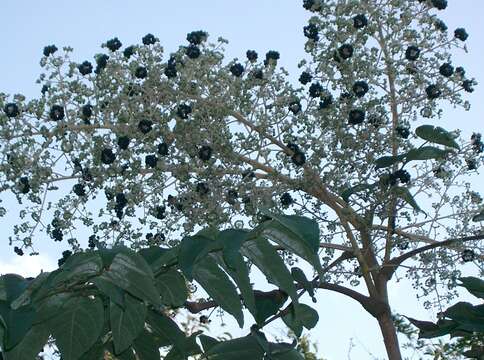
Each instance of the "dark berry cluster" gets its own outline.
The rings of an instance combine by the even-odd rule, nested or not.
[[[454,32],[454,37],[464,42],[465,41],[467,40],[469,35],[468,34],[464,28],[457,28]]]
[[[208,194],[210,190],[208,184],[205,182],[198,182],[196,185],[196,192],[200,194],[200,195],[204,195]]]
[[[299,101],[294,101],[289,104],[289,109],[294,115],[298,114],[301,110],[302,109],[301,104]]]
[[[100,74],[103,69],[107,66],[107,61],[109,60],[109,56],[105,54],[101,54],[96,57],[96,68],[94,72],[97,74]]]
[[[152,121],[146,119],[142,119],[138,124],[138,129],[142,134],[146,134],[150,132],[152,129],[153,124]]]
[[[124,193],[117,193],[115,197],[115,203],[116,201],[115,210],[116,214],[119,219],[121,219],[123,215],[123,211],[124,207],[126,207],[128,203],[128,201]]]
[[[88,239],[88,247],[92,249],[93,249],[97,246],[98,246],[99,241],[97,236],[93,234],[94,235],[90,235]]]
[[[49,115],[50,119],[54,121],[56,121],[63,120],[65,116],[64,109],[62,106],[58,105],[53,105],[50,110]]]
[[[405,56],[407,60],[414,61],[418,59],[420,55],[420,50],[417,46],[411,45],[406,49]]]
[[[455,72],[460,78],[464,78],[466,73],[464,68],[462,67],[456,67]]]
[[[201,52],[198,46],[192,44],[187,47],[186,48],[186,55],[191,59],[196,59],[200,56]]]
[[[348,59],[352,57],[354,52],[353,46],[350,44],[342,44],[338,49],[337,55],[344,60]]]
[[[430,100],[433,100],[439,98],[441,95],[441,91],[437,85],[432,85],[434,84],[427,86],[426,91],[427,98]]]
[[[303,28],[303,30],[304,36],[305,36],[309,39],[314,41],[318,41],[319,39],[319,31],[318,27],[314,24],[309,24]]]
[[[369,87],[366,81],[356,81],[353,85],[352,89],[356,96],[360,98],[361,97],[362,97],[369,91]]]
[[[169,78],[173,78],[177,76],[176,63],[176,61],[174,57],[172,57],[168,60],[167,64],[166,69],[165,67],[164,74]]]
[[[321,102],[320,100],[319,107],[320,111],[321,110],[329,108],[333,103],[333,98],[331,94],[329,94],[325,96],[324,97]]]
[[[54,53],[59,49],[54,45],[47,45],[49,46],[45,46],[43,50],[43,55],[47,57]]]
[[[117,145],[118,145],[120,149],[125,150],[128,148],[130,142],[130,138],[128,136],[124,135],[118,137],[117,141]]]
[[[91,62],[87,61],[82,62],[84,63],[79,64],[77,68],[78,68],[79,72],[84,76],[89,74],[92,73],[93,69]]]
[[[142,43],[145,45],[151,45],[155,44],[158,40],[153,34],[149,33],[142,38]]]
[[[59,242],[63,240],[63,234],[61,229],[60,228],[60,221],[58,218],[54,218],[51,223],[53,229],[51,233],[51,235],[54,240],[55,241],[59,241]]]
[[[189,43],[194,45],[198,45],[205,41],[208,37],[208,36],[207,32],[200,30],[196,31],[193,31],[189,33],[188,33],[186,38]]]
[[[58,261],[58,266],[61,267],[72,254],[72,251],[68,250],[62,252],[62,259],[61,257]]]
[[[186,104],[180,104],[177,108],[176,115],[182,119],[188,119],[188,117],[192,112],[192,108],[190,105]]]
[[[20,177],[19,182],[19,190],[22,194],[26,194],[29,192],[31,188],[29,183],[29,179],[26,177]]]
[[[148,155],[146,155],[145,159],[145,163],[147,167],[151,168],[155,168],[157,166],[158,160],[157,156],[152,154]]]
[[[73,191],[77,196],[81,197],[86,195],[85,186],[83,184],[79,183],[73,186]]]
[[[406,139],[408,138],[410,134],[410,130],[406,127],[402,126],[397,126],[395,129],[396,133],[402,138]]]
[[[165,206],[156,206],[153,211],[153,216],[158,219],[161,220],[165,218],[165,214],[166,208]]]
[[[405,184],[410,182],[411,178],[411,175],[405,170],[401,169],[399,170],[398,170],[389,177],[391,178],[390,180],[392,183],[392,179],[396,181],[398,179],[400,182]]]
[[[250,76],[255,79],[262,80],[264,78],[264,74],[262,70],[260,69],[256,69],[251,72]]]
[[[139,79],[143,79],[147,77],[148,73],[146,67],[142,66],[138,66],[135,71],[135,77]]]
[[[438,19],[434,22],[434,27],[435,25],[436,29],[442,32],[444,32],[448,30],[448,28],[444,21]]]
[[[449,63],[443,63],[439,68],[439,72],[442,76],[447,77],[449,77],[453,75],[454,71],[454,67]]]
[[[14,252],[19,256],[23,256],[24,254],[23,250],[20,248],[16,246],[14,248]]]
[[[309,11],[316,12],[320,10],[321,9],[321,5],[320,0],[303,0],[303,8]]]
[[[322,85],[318,82],[316,83],[312,83],[309,88],[309,93],[310,97],[315,98],[316,98],[320,97],[323,91],[323,89]]]
[[[359,14],[353,17],[353,24],[354,28],[359,29],[361,29],[367,26],[368,24],[368,20],[364,14]]]
[[[82,106],[81,111],[81,116],[82,118],[85,122],[89,120],[91,117],[93,113],[93,108],[91,104],[86,104]],[[88,123],[89,125],[89,122]]]
[[[244,69],[243,65],[239,63],[235,63],[230,67],[230,71],[235,77],[239,77],[242,76],[243,73],[245,69]]]
[[[162,156],[167,156],[169,153],[169,148],[167,143],[163,142],[158,145],[157,150],[158,154]]]
[[[134,55],[136,49],[137,48],[133,45],[126,47],[123,52],[123,56],[127,59],[128,59],[133,55]]]
[[[294,201],[291,195],[287,192],[284,192],[280,197],[280,201],[283,207],[287,207],[291,205]]]
[[[306,160],[306,157],[303,151],[301,150],[297,144],[290,142],[286,145],[293,153],[291,159],[293,163],[294,164],[299,167],[305,164]]]
[[[467,92],[472,93],[474,90],[474,86],[473,88],[474,82],[471,80],[464,80],[462,84],[463,89]]]
[[[207,145],[203,145],[199,150],[198,153],[198,157],[203,161],[209,161],[212,155],[212,149],[211,147]]]
[[[50,87],[48,84],[44,84],[41,89],[41,94],[44,95],[49,91]]]
[[[280,56],[279,52],[272,50],[271,50],[266,53],[264,63],[265,66],[274,65],[278,62],[276,61],[279,60]]]
[[[482,141],[482,137],[480,133],[473,133],[471,137],[471,145],[474,151],[478,153],[482,153],[484,150],[484,144]]]
[[[249,61],[253,63],[257,61],[258,57],[258,55],[256,51],[252,50],[248,50],[246,53],[246,56]]]
[[[120,41],[116,36],[115,38],[108,40],[106,44],[106,47],[113,52],[114,52],[121,48],[122,47],[122,43]]]
[[[305,72],[302,72],[299,78],[299,82],[304,85],[305,85],[312,81],[312,76],[309,72],[303,71]]]
[[[101,161],[102,163],[107,165],[111,164],[115,161],[116,157],[115,153],[113,152],[111,148],[103,148],[103,149],[101,152]]]
[[[470,262],[474,261],[475,257],[475,255],[474,251],[470,249],[466,249],[461,253],[461,257],[464,262]]]
[[[477,164],[475,160],[473,159],[467,159],[466,162],[467,168],[469,171],[476,170],[477,168]]]
[[[362,123],[365,119],[365,111],[361,109],[354,109],[350,111],[348,117],[348,123],[351,125],[356,125]]]
[[[226,199],[227,203],[232,204],[230,205],[235,205],[238,198],[238,193],[237,191],[233,189],[229,189],[226,194]]]
[[[3,108],[5,115],[10,118],[15,117],[19,115],[19,110],[18,106],[14,103],[8,103],[4,106],[4,110]]]
[[[246,170],[241,173],[242,179],[243,180],[251,180],[255,178],[255,172],[251,170]]]
[[[437,8],[437,9],[442,10],[446,9],[447,5],[447,0],[432,0],[432,5]]]

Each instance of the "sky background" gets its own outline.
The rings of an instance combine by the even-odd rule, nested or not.
[[[185,37],[189,31],[202,29],[208,31],[213,40],[220,36],[231,41],[226,47],[226,58],[230,60],[235,57],[244,58],[246,50],[253,49],[262,54],[271,49],[279,51],[281,55],[280,65],[286,68],[296,81],[300,72],[297,68],[298,61],[304,57],[303,45],[305,40],[302,30],[311,14],[302,8],[302,0],[247,0],[241,1],[213,0],[155,1],[139,0],[135,2],[106,0],[60,1],[0,0],[0,20],[1,45],[0,68],[0,92],[13,94],[22,93],[28,98],[40,96],[40,86],[34,83],[41,71],[39,63],[44,45],[70,46],[74,48],[73,59],[79,62],[92,59],[94,54],[102,51],[100,44],[117,35],[124,45],[140,43],[145,33],[153,33],[169,53],[186,43]],[[356,303],[338,294],[320,292],[317,306],[320,316],[320,323],[311,333],[311,337],[318,342],[320,355],[330,360],[386,358],[377,323]],[[462,26],[466,28],[470,36],[466,43],[470,53],[456,52],[454,59],[455,65],[463,65],[469,74],[484,84],[484,23],[482,19],[484,0],[449,0],[448,10],[439,13],[451,30]],[[36,275],[40,269],[53,270],[63,248],[45,244],[40,257],[16,257],[8,245],[9,221],[0,219],[4,238],[0,245],[0,273],[14,272],[26,275]],[[449,130],[461,128],[466,138],[474,131],[483,131],[484,87],[478,85],[475,92],[467,96],[472,105],[471,111],[449,109],[440,125]],[[392,284],[390,293],[395,311],[424,319],[430,316],[416,299],[410,285],[404,282]],[[483,175],[478,175],[475,181],[483,183]],[[350,341],[355,345],[349,356]],[[237,332],[229,321],[229,330]]]

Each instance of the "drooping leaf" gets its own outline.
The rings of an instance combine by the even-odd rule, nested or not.
[[[142,256],[149,265],[153,264],[153,263],[167,252],[169,251],[168,249],[164,249],[157,246],[153,246],[151,247],[139,250],[138,254]]]
[[[139,299],[147,300],[154,305],[160,305],[160,297],[156,288],[153,274],[151,269],[142,256],[139,255],[132,251],[126,251],[117,254],[114,258],[110,267],[101,277],[112,282],[115,285],[123,289]]]
[[[439,144],[454,148],[458,150],[460,149],[459,145],[457,144],[453,135],[444,129],[440,127],[436,127],[431,125],[423,125],[416,128],[415,134],[421,138],[430,142]]]
[[[305,360],[305,358],[298,350],[294,349],[287,350],[289,351],[273,354],[271,354],[271,358],[274,360]]]
[[[465,326],[466,331],[484,332],[484,306],[475,306],[467,302],[459,302],[448,308],[444,313],[445,316]]]
[[[199,235],[191,236],[184,237],[179,246],[180,248],[178,255],[178,261],[179,267],[183,272],[186,277],[190,280],[194,279],[192,273],[194,267],[198,260],[203,258],[214,248],[215,242],[211,239],[207,237]]]
[[[193,277],[215,301],[219,306],[230,314],[233,315],[241,327],[243,326],[243,320],[242,305],[237,290],[226,274],[216,263],[211,257],[207,257],[202,261],[197,263],[193,269]]]
[[[0,276],[0,301],[4,301],[10,303],[14,302],[21,294],[25,291],[29,284],[29,282],[21,276],[16,274],[7,274]]]
[[[342,199],[346,202],[348,202],[351,195],[367,190],[369,190],[373,189],[376,185],[377,184],[358,184],[356,185],[351,187],[344,190],[341,194]]]
[[[294,306],[291,306],[291,310],[285,315],[282,318],[285,324],[292,330],[293,330],[296,336],[301,336],[302,330],[303,327],[309,330],[315,327],[319,319],[319,316],[316,310],[309,306],[305,304],[299,304],[299,311],[296,313],[294,310]]]
[[[102,301],[98,298],[93,299],[87,298],[76,297],[68,300],[59,316],[52,318],[47,324],[55,339],[56,344],[65,360],[77,360],[92,347],[99,337],[103,328],[104,322],[104,311]]]
[[[431,146],[425,146],[420,148],[409,150],[405,157],[406,162],[417,160],[427,160],[436,159],[436,160],[445,158],[450,151],[441,149]]]
[[[145,321],[147,309],[145,305],[141,302],[128,294],[126,294],[125,301],[125,305],[124,309],[120,306],[113,302],[110,303],[110,321],[114,345],[116,353],[121,353],[130,347],[135,339],[143,329]]]
[[[296,267],[292,267],[291,269],[291,273],[293,277],[294,280],[305,290],[306,290],[311,297],[314,298],[314,289],[312,284],[307,278],[303,271],[300,268]]]
[[[185,335],[174,321],[165,315],[151,311],[148,311],[147,317],[147,321],[154,332],[158,341],[157,345],[161,347],[164,346],[174,345],[177,347],[182,347],[184,343]]]
[[[102,341],[98,340],[88,351],[81,356],[79,360],[104,360],[104,345]]]
[[[205,335],[204,336],[203,334],[198,337],[202,345],[204,352],[207,352],[216,345],[220,343],[220,341],[212,337]]]
[[[462,277],[458,279],[462,282],[462,284],[458,286],[462,286],[466,288],[470,293],[479,298],[484,299],[484,280],[474,277]]]
[[[50,333],[47,327],[43,324],[39,324],[31,327],[19,343],[14,347],[10,350],[5,353],[5,360],[31,360],[35,358],[41,351],[44,346],[47,342]]]
[[[426,321],[422,321],[418,320],[408,317],[406,317],[411,323],[419,329],[419,338],[430,338],[439,337],[448,334],[459,325],[456,322],[447,320],[440,325],[440,326],[434,323]]]
[[[484,210],[479,213],[480,214],[475,215],[472,219],[473,222],[477,222],[484,221]]]
[[[94,278],[90,280],[105,296],[109,297],[110,300],[123,308],[125,307],[124,300],[124,291],[119,287],[115,285],[112,281],[105,278],[105,277],[100,276]]]
[[[222,342],[212,347],[206,354],[209,360],[263,360],[264,351],[253,336],[247,336],[245,337]]]
[[[262,292],[255,289],[255,303],[257,312],[255,317],[256,321],[261,326],[267,318],[276,314],[286,301],[287,297],[281,291],[275,290],[271,292]]]
[[[134,340],[134,349],[139,360],[160,360],[160,355],[159,348],[153,336],[147,331],[143,330],[139,336]]]
[[[159,291],[161,298],[161,302],[166,305],[174,307],[178,307],[184,304],[188,297],[188,291],[185,279],[182,274],[173,268],[169,268],[169,269],[156,277],[156,285]]]
[[[259,237],[245,242],[241,248],[242,254],[249,259],[252,263],[256,265],[266,277],[268,281],[284,291],[290,296],[294,303],[298,303],[298,299],[295,285],[294,285],[292,277],[284,262],[272,245],[265,239],[260,237]]]
[[[5,349],[9,350],[16,346],[21,341],[31,328],[35,314],[32,308],[28,307],[23,307],[16,310],[11,309],[10,304],[5,301],[0,301],[0,317],[2,322],[5,326],[4,343]]]
[[[48,297],[43,300],[36,303],[36,311],[35,316],[33,322],[35,324],[41,324],[46,322],[55,317],[59,316],[63,313],[64,309],[69,303],[69,300],[74,296],[70,293],[59,293]]]
[[[401,162],[405,159],[405,155],[400,155],[396,156],[384,156],[379,158],[375,160],[375,168],[378,169],[385,168],[391,166],[396,163]]]
[[[179,347],[173,347],[165,357],[164,360],[183,360],[187,359],[192,356],[197,355],[203,353],[199,346],[196,342],[196,335],[194,334],[184,340],[183,351],[181,351]]]
[[[169,249],[165,251],[156,259],[150,264],[155,276],[162,272],[166,270],[166,268],[171,266],[177,263],[178,259],[179,247],[177,246]]]
[[[408,189],[405,187],[396,187],[394,190],[396,195],[407,203],[418,212],[423,212]]]
[[[31,304],[33,296],[47,284],[45,284],[49,276],[50,272],[44,272],[39,274],[36,278],[29,282],[27,287],[19,296],[15,298],[15,300],[11,302],[11,308],[15,310],[23,306]]]

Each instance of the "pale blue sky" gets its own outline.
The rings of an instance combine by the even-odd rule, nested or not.
[[[135,2],[107,0],[60,1],[46,0],[0,0],[0,32],[1,36],[0,79],[0,91],[13,94],[19,92],[31,97],[38,96],[41,87],[34,83],[40,71],[39,63],[44,45],[55,44],[59,47],[68,45],[74,48],[73,60],[80,61],[92,58],[93,54],[101,51],[100,44],[116,35],[126,45],[140,42],[142,36],[150,32],[159,38],[168,53],[185,43],[186,32],[201,29],[208,31],[213,38],[221,36],[229,40],[226,54],[228,59],[235,57],[244,58],[246,49],[254,49],[262,54],[271,49],[278,50],[281,54],[280,64],[290,71],[294,78],[299,75],[296,64],[304,56],[302,28],[311,14],[302,8],[302,0],[253,0],[235,1],[211,0],[157,1],[139,0]],[[312,333],[312,337],[319,342],[320,354],[331,360],[347,359],[349,339],[354,338],[355,347],[351,353],[351,359],[372,359],[366,349],[384,359],[384,352],[376,322],[367,315],[359,305],[336,294],[320,292],[318,307],[321,319],[320,323]],[[449,0],[449,8],[440,14],[451,30],[457,27],[465,27],[470,35],[467,44],[470,54],[456,53],[453,63],[465,66],[469,75],[484,83],[484,23],[482,19],[484,0]],[[449,110],[441,125],[447,129],[462,128],[467,137],[475,130],[484,131],[482,115],[484,111],[484,86],[477,86],[475,92],[467,97],[472,103],[471,112]],[[63,248],[53,248],[36,259],[26,257],[14,259],[12,249],[8,247],[4,230],[5,241],[0,244],[0,272],[13,271],[21,273],[41,268],[47,269],[52,267]],[[399,284],[392,287],[391,295],[396,305],[395,310],[417,317],[427,317],[422,305],[415,301],[410,285]],[[0,220],[5,229],[6,224]]]

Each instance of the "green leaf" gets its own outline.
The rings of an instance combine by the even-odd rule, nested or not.
[[[289,351],[273,354],[271,354],[271,358],[274,360],[304,360],[305,358],[298,350],[294,349],[287,350]]]
[[[202,352],[200,348],[196,342],[196,335],[194,334],[184,340],[183,348],[182,346],[183,351],[181,351],[179,347],[173,347],[165,357],[164,360],[183,360],[188,359],[188,356],[191,356],[201,354]]]
[[[376,170],[377,169],[379,169],[388,167],[396,163],[401,162],[405,159],[405,155],[399,155],[397,156],[384,156],[379,158],[374,161]]]
[[[292,277],[284,262],[270,243],[266,239],[259,237],[245,242],[241,248],[241,252],[254,264],[257,266],[266,277],[269,282],[275,285],[284,291],[290,296],[294,303],[298,303],[298,299],[295,285],[294,285]]]
[[[89,350],[81,356],[80,360],[104,360],[104,344],[99,339],[91,348],[90,350]]]
[[[31,327],[20,342],[13,348],[5,353],[5,360],[31,360],[35,358],[42,350],[44,346],[47,342],[49,335],[49,331],[45,325],[41,324],[42,325],[36,325]]]
[[[305,304],[298,304],[299,310],[296,315],[294,311],[294,306],[291,306],[291,310],[287,314],[282,317],[282,319],[287,326],[294,331],[296,336],[300,337],[302,332],[302,327],[303,327],[309,330],[315,327],[319,319],[319,316],[316,310],[309,306]]]
[[[168,252],[169,251],[168,249],[164,249],[156,246],[153,246],[153,247],[142,249],[138,251],[138,254],[142,256],[149,265],[151,265],[162,256]]]
[[[184,237],[179,246],[180,248],[178,255],[178,261],[179,267],[183,272],[188,279],[192,281],[193,277],[192,273],[195,265],[200,259],[205,258],[208,253],[214,248],[215,242],[211,239],[204,236],[198,235],[190,236]]]
[[[38,324],[44,323],[55,317],[60,316],[66,306],[70,302],[68,302],[72,297],[72,293],[60,293],[48,297],[43,300],[36,303],[36,311],[33,323]]]
[[[84,253],[77,253],[70,256],[62,266],[57,274],[50,282],[50,286],[64,285],[66,281],[74,282],[101,274],[100,273],[103,265],[101,258],[97,252],[86,252]]]
[[[23,307],[16,310],[11,309],[10,304],[4,301],[0,301],[0,318],[5,326],[4,345],[7,351],[13,348],[21,341],[31,328],[35,314],[31,308],[27,307]]]
[[[63,358],[66,360],[74,360],[78,359],[93,346],[101,334],[104,323],[104,311],[102,301],[98,298],[93,299],[77,297],[68,300],[59,316],[52,318],[47,324],[53,335]]]
[[[418,205],[414,198],[408,189],[404,187],[396,187],[394,190],[396,195],[406,202],[411,206],[417,211],[419,212],[423,212],[425,214]]]
[[[445,158],[447,154],[452,151],[446,150],[442,150],[438,148],[431,146],[425,146],[415,149],[413,149],[407,152],[405,158],[406,162],[417,160],[441,159]]]
[[[479,298],[484,299],[484,280],[474,277],[462,277],[458,279],[462,282],[462,284],[458,286],[462,286],[466,288],[470,293]]]
[[[94,278],[90,280],[99,290],[113,302],[120,306],[124,308],[125,304],[124,303],[124,291],[120,288],[115,285],[112,281],[105,278],[101,276]]]
[[[157,345],[161,347],[172,345],[183,348],[182,347],[184,343],[185,335],[174,321],[165,315],[151,311],[148,311],[147,317],[147,321],[154,332],[158,341]]]
[[[134,341],[134,349],[139,360],[160,360],[160,355],[159,348],[153,336],[147,331],[143,329],[143,331]]]
[[[484,332],[484,305],[476,306],[466,302],[459,302],[447,309],[444,313],[445,316],[464,325],[466,330],[476,332]]]
[[[262,325],[266,319],[273,315],[275,315],[284,304],[287,300],[287,296],[282,295],[281,291],[276,290],[269,292],[262,292],[255,289],[255,303],[257,312],[255,317],[256,321],[259,325]]]
[[[156,259],[150,264],[152,269],[156,276],[160,272],[164,272],[165,268],[173,265],[177,263],[178,259],[179,248],[178,246],[169,249],[165,251]]]
[[[207,352],[216,345],[220,343],[221,342],[212,337],[205,335],[204,336],[203,334],[198,337],[202,345],[204,352]]]
[[[150,267],[143,258],[143,257],[132,251],[127,251],[122,253],[118,253],[114,258],[110,267],[101,277],[112,282],[112,283],[128,292],[132,295],[140,299],[146,300],[152,304],[157,306],[161,305],[159,294],[155,286],[154,277]]]
[[[256,316],[256,308],[254,294],[250,281],[248,267],[240,252],[240,247],[245,240],[248,232],[244,230],[227,229],[219,233],[217,240],[223,247],[223,260],[218,260],[219,263],[235,282],[239,289],[245,305],[252,315]]]
[[[422,321],[418,320],[408,317],[406,317],[411,323],[419,329],[419,338],[431,338],[438,337],[449,334],[452,330],[456,328],[458,324],[453,321],[446,321],[440,325],[440,326],[434,323],[426,321]]]
[[[27,287],[11,304],[11,308],[15,310],[23,306],[31,304],[32,298],[36,292],[40,290],[42,287],[46,286],[46,282],[49,277],[50,272],[44,272],[39,274],[36,278],[29,282]]]
[[[264,236],[296,254],[310,263],[318,272],[322,276],[322,270],[318,254],[319,246],[319,227],[317,223],[311,219],[304,217],[293,215],[280,215],[267,212],[263,210],[264,214],[271,217],[274,220],[267,221],[260,225],[260,231],[257,227],[254,231],[259,232]]]
[[[209,360],[262,360],[264,355],[264,351],[253,336],[247,336],[245,337],[222,342],[212,347],[206,354]]]
[[[457,144],[453,135],[444,129],[440,127],[436,127],[431,125],[421,125],[416,130],[416,135],[425,140],[435,143],[443,145],[454,148],[458,150],[460,149],[459,145]]]
[[[480,214],[475,215],[472,219],[473,222],[477,222],[484,221],[484,210],[479,213]]]
[[[342,199],[346,202],[348,202],[351,195],[367,190],[369,190],[373,189],[376,185],[377,184],[358,184],[345,190],[344,190],[341,194]]]
[[[226,274],[216,263],[211,257],[205,257],[204,261],[197,263],[193,269],[193,277],[215,301],[219,306],[230,314],[234,316],[241,328],[243,325],[243,318],[242,307],[237,290]]]
[[[158,289],[161,296],[161,300],[162,304],[167,305],[173,307],[179,307],[184,304],[188,297],[188,291],[185,279],[181,273],[174,269],[170,267],[166,272],[162,273],[156,277],[156,285]]]
[[[29,282],[21,276],[16,274],[5,274],[0,277],[0,301],[4,301],[10,303],[12,303],[17,298],[25,291],[29,284]]]
[[[110,303],[110,321],[114,345],[116,353],[121,353],[130,347],[133,341],[139,334],[144,327],[147,309],[143,303],[127,294],[126,293],[125,304],[125,308],[123,308],[113,302]]]
[[[291,269],[291,273],[293,277],[294,280],[305,290],[306,290],[311,297],[314,298],[314,289],[312,283],[307,279],[305,274],[304,273],[300,268],[296,267],[292,267]]]

